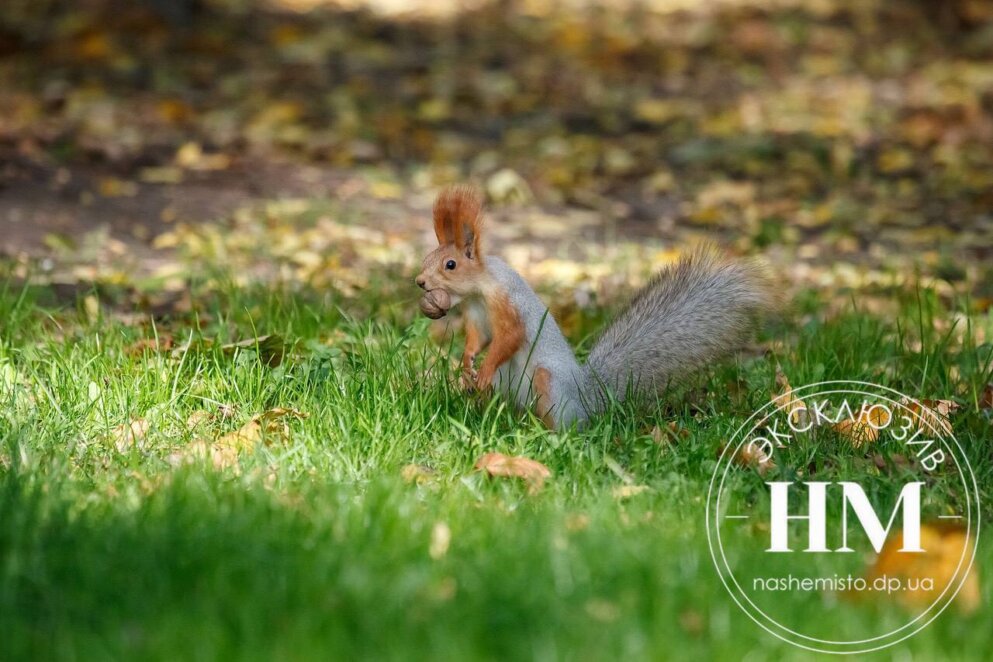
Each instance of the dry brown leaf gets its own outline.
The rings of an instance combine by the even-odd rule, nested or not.
[[[174,344],[174,340],[172,336],[168,334],[161,334],[156,338],[146,338],[140,339],[132,343],[125,348],[125,353],[129,356],[139,356],[148,352],[163,352],[172,349]]]
[[[238,408],[237,404],[229,404],[223,403],[218,406],[218,412],[222,419],[226,419],[233,418],[237,412]]]
[[[919,429],[925,433],[931,433],[938,430],[942,436],[952,435],[953,430],[950,420],[950,414],[960,408],[956,402],[949,400],[936,400],[922,399],[916,402],[905,398],[900,401],[911,413]]]
[[[238,462],[238,450],[229,446],[217,446],[204,439],[197,439],[184,449],[169,456],[169,462],[175,466],[188,463],[197,460],[209,460],[215,469],[233,468],[236,473],[240,473],[240,466]]]
[[[289,418],[303,419],[309,416],[304,412],[289,408],[274,408],[256,415],[239,429],[221,436],[212,443],[203,439],[199,439],[193,442],[185,449],[170,456],[170,463],[181,464],[194,459],[210,459],[214,467],[218,469],[238,467],[238,455],[241,451],[254,449],[257,444],[278,442],[283,444],[289,437],[289,427],[284,419]]]
[[[749,442],[741,445],[732,460],[740,466],[748,468],[755,468],[761,477],[771,470],[776,468],[776,464],[760,445]],[[722,445],[718,450],[718,456],[721,456],[726,448],[726,445]]]
[[[437,471],[427,466],[415,464],[407,464],[401,470],[401,476],[405,482],[420,485],[428,482],[434,479],[437,475]]]
[[[879,438],[879,430],[889,425],[892,414],[886,407],[864,404],[857,415],[835,423],[832,428],[849,441],[857,448],[868,443],[873,443]]]
[[[650,435],[656,444],[676,443],[690,436],[690,431],[680,426],[674,421],[670,421],[664,426],[654,426],[651,431]]]
[[[114,444],[118,452],[125,453],[129,451],[143,440],[149,429],[150,425],[144,418],[139,418],[132,421],[128,424],[122,424],[115,427],[113,431]]]
[[[543,488],[545,479],[551,476],[550,470],[539,462],[521,456],[507,456],[503,454],[493,452],[484,454],[475,465],[476,470],[485,471],[488,475],[496,477],[516,477],[521,478],[528,484],[530,493],[535,493]]]
[[[914,590],[907,589],[883,595],[891,595],[900,603],[909,607],[917,607],[930,604],[943,592],[950,581],[954,578],[963,554],[970,555],[973,547],[973,539],[967,535],[964,527],[939,522],[921,525],[921,546],[923,553],[909,553],[900,551],[903,546],[902,530],[890,536],[867,573],[867,578],[870,583],[878,577],[899,577],[905,582],[912,579],[918,586]],[[977,567],[973,566],[956,598],[956,604],[964,613],[971,613],[979,607],[981,600]],[[927,587],[923,583],[929,577],[933,585]]]
[[[984,410],[993,409],[993,382],[986,385],[979,399],[979,409]]]
[[[781,367],[777,366],[775,381],[779,394],[773,397],[772,401],[779,410],[784,411],[795,426],[802,428],[807,426],[809,419],[807,407],[803,400],[795,395],[787,377]]]
[[[191,413],[186,422],[187,429],[192,431],[214,419],[214,415],[209,412],[200,410]]]
[[[302,419],[307,418],[307,414],[296,409],[280,408],[275,408],[256,415],[245,425],[235,431],[224,435],[215,441],[215,446],[231,447],[237,451],[253,448],[257,443],[264,441],[285,441],[289,434],[288,424],[282,419],[288,417]]]

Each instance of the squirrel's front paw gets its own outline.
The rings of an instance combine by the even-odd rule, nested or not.
[[[467,392],[472,393],[476,390],[476,386],[478,378],[478,374],[476,370],[471,368],[464,368],[461,375],[461,382],[462,386]]]
[[[475,390],[477,393],[485,395],[489,393],[492,388],[492,382],[493,376],[487,374],[481,373],[476,375],[475,384]]]

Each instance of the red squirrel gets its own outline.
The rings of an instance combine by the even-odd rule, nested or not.
[[[426,317],[441,318],[453,307],[462,306],[466,342],[462,358],[463,380],[472,388],[483,391],[493,387],[523,408],[533,404],[538,416],[550,430],[583,425],[605,408],[611,398],[621,400],[632,394],[651,394],[665,388],[670,381],[733,351],[747,336],[757,315],[772,310],[778,301],[771,279],[755,263],[722,258],[711,248],[698,249],[657,274],[602,333],[584,365],[580,365],[548,309],[519,274],[498,257],[483,254],[482,196],[470,186],[453,186],[440,193],[433,208],[434,228],[439,246],[425,257],[415,284],[426,290],[419,305]],[[476,360],[485,348],[486,353],[477,371]]]

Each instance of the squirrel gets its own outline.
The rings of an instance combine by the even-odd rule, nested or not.
[[[771,278],[754,262],[729,260],[709,247],[699,248],[658,273],[604,330],[582,366],[549,311],[525,280],[501,258],[483,253],[482,195],[469,185],[447,187],[437,198],[433,208],[434,229],[439,246],[426,256],[414,282],[426,291],[419,302],[422,313],[434,319],[445,316],[452,307],[462,305],[466,347],[461,359],[463,383],[471,390],[485,392],[492,388],[508,397],[521,409],[532,405],[546,428],[560,430],[575,425],[582,428],[614,399],[657,393],[673,380],[731,352],[746,339],[756,317],[777,307],[778,300]],[[485,348],[486,353],[477,371],[476,360]]]

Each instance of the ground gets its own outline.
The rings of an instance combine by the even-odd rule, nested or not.
[[[720,3],[694,10],[661,2],[566,11],[541,3],[497,3],[454,14],[382,15],[363,7],[299,13],[300,3],[191,2],[177,15],[155,3],[86,2],[68,9],[54,1],[6,5],[0,37],[0,625],[2,658],[350,657],[711,658],[807,658],[749,622],[730,599],[707,555],[705,495],[718,455],[735,427],[790,384],[858,378],[957,406],[948,420],[973,467],[984,505],[991,496],[993,173],[993,36],[989,3],[842,2]],[[701,240],[768,262],[789,304],[733,357],[683,381],[649,407],[618,406],[584,432],[549,433],[535,417],[461,390],[456,365],[460,341],[448,326],[418,317],[414,274],[432,241],[431,199],[444,183],[469,179],[486,191],[490,250],[504,256],[534,284],[581,355],[638,284]],[[990,646],[991,551],[981,543],[972,588],[935,623],[885,656],[980,659]],[[778,462],[773,476],[792,477],[828,466],[877,480],[884,495],[921,470],[920,463],[891,439],[863,445],[829,431]],[[856,602],[820,594],[782,598],[809,622],[828,622],[850,636],[911,613],[898,598]],[[531,459],[549,470],[544,480],[490,477],[475,464],[491,452]],[[757,496],[762,484],[756,467],[741,467],[740,493]],[[961,504],[945,493],[926,512],[932,518]]]

